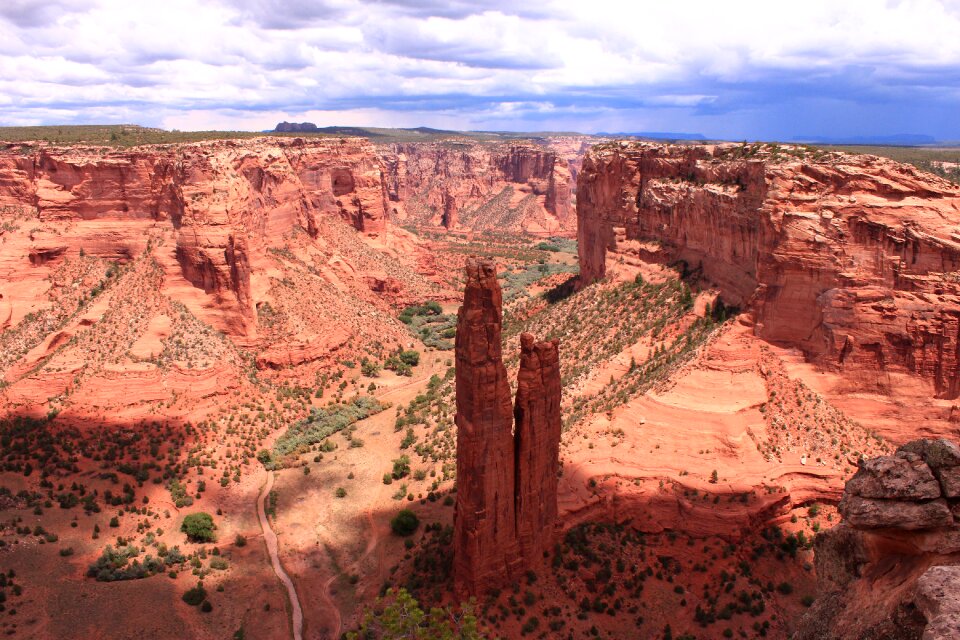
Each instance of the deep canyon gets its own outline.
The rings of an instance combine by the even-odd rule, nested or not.
[[[304,638],[333,638],[370,624],[404,592],[462,622],[466,597],[482,637],[603,638],[949,638],[960,614],[956,538],[960,371],[960,186],[916,168],[879,157],[779,144],[666,144],[569,136],[483,141],[460,137],[426,142],[389,142],[337,136],[267,137],[131,147],[5,143],[0,150],[0,558],[3,632],[22,637],[290,638],[289,601],[264,548],[255,504],[269,473],[275,484],[263,497],[282,561],[303,606]],[[182,529],[187,515],[212,514],[210,540]],[[105,636],[100,621],[113,615],[122,631]]]

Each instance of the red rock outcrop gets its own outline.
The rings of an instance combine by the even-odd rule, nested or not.
[[[456,359],[457,489],[454,540],[454,575],[458,593],[476,593],[500,585],[506,576],[516,576],[521,564],[514,508],[515,482],[513,424],[510,387],[502,357],[501,332],[502,297],[493,263],[469,260],[466,269],[467,278],[463,305],[459,311],[455,343]]]
[[[574,172],[582,157],[585,144],[561,144],[555,148],[548,139],[545,144],[525,143],[495,144],[459,140],[440,143],[412,143],[391,145],[380,150],[385,171],[387,191],[399,218],[430,225],[477,230],[493,229],[541,233],[572,233],[574,226]]]
[[[953,496],[952,478],[960,471],[960,448],[948,440],[917,440],[901,447],[894,455],[863,461],[856,475],[848,482],[839,508],[844,522],[816,538],[816,564],[819,596],[812,610],[802,619],[796,640],[888,637],[936,640],[958,637],[960,616],[960,503]]]
[[[467,278],[463,306],[459,309],[456,342],[457,497],[453,545],[455,590],[461,595],[476,594],[502,586],[506,581],[518,578],[522,570],[541,564],[544,550],[552,546],[557,510],[557,479],[561,425],[560,414],[560,372],[557,342],[535,342],[531,334],[523,334],[516,406],[511,408],[509,383],[502,358],[501,333],[502,296],[493,262],[469,259],[466,269]]]
[[[557,516],[557,496],[561,426],[561,382],[558,344],[557,340],[536,342],[532,334],[524,333],[521,337],[521,353],[514,416],[515,420],[516,472],[516,525],[522,556],[530,562],[543,557],[544,552],[552,549],[554,528]]]
[[[800,347],[810,361],[823,368],[843,372],[845,379],[859,388],[886,393],[901,384],[895,376],[909,375],[926,381],[939,398],[956,399],[959,393],[960,283],[954,274],[960,269],[960,187],[911,167],[881,158],[760,145],[714,145],[678,146],[614,143],[595,147],[585,159],[578,186],[578,239],[582,282],[589,283],[638,258],[684,264],[721,288],[724,302],[747,307],[753,313],[757,337]]]

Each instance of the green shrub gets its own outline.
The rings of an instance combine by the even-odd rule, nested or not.
[[[415,350],[407,350],[399,353],[399,359],[404,363],[410,366],[418,366],[420,359],[420,353]]]
[[[207,594],[202,585],[198,584],[197,586],[186,591],[182,596],[183,601],[192,606],[198,606],[206,600]]]
[[[403,455],[393,461],[393,466],[392,477],[395,479],[399,479],[407,476],[410,472],[410,460],[407,455]]]
[[[419,525],[419,519],[414,512],[408,509],[403,509],[392,519],[390,523],[392,531],[397,535],[402,536],[409,536],[415,532]]]
[[[130,545],[113,547],[108,544],[97,561],[88,566],[87,576],[102,582],[107,582],[145,578],[165,571],[165,564],[161,559],[148,555],[141,562],[138,558],[140,551],[136,546]]]
[[[338,498],[342,498],[346,497],[347,493],[344,487],[338,487],[335,492],[336,497]]]
[[[187,534],[188,539],[195,542],[211,542],[214,538],[214,531],[216,527],[211,515],[204,512],[198,512],[186,516],[181,526],[181,531]]]

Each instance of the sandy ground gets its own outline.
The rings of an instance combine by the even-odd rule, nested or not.
[[[392,498],[403,482],[416,494],[424,494],[431,478],[416,482],[412,477],[384,486],[381,476],[391,470],[393,460],[401,455],[400,444],[404,432],[394,432],[395,406],[406,404],[424,390],[432,374],[443,375],[453,355],[448,351],[425,352],[412,380],[385,373],[376,383],[384,385],[377,398],[395,405],[358,423],[354,436],[365,442],[362,448],[347,448],[342,437],[333,437],[340,447],[318,463],[308,462],[309,475],[304,475],[303,468],[285,469],[277,473],[277,517],[274,525],[280,541],[281,557],[296,585],[304,606],[304,639],[338,638],[357,618],[361,603],[373,601],[389,574],[387,565],[396,563],[404,554],[402,542],[390,534],[389,519],[411,502]],[[348,493],[343,499],[334,497],[335,487],[344,487]],[[411,455],[413,469],[418,467],[415,455]],[[423,510],[417,501],[418,514]]]

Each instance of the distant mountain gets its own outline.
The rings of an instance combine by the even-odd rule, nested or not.
[[[660,140],[708,140],[705,136],[699,133],[679,132],[651,132],[603,132],[594,134],[601,137],[633,137]]]
[[[284,121],[275,126],[274,131],[283,133],[300,132],[317,132],[319,128],[314,124],[309,122],[297,123],[291,123]]]
[[[938,140],[931,136],[920,134],[905,134],[904,133],[876,136],[851,136],[847,137],[799,136],[794,138],[793,142],[800,142],[820,144],[879,145],[910,146],[917,146],[938,144]]]

